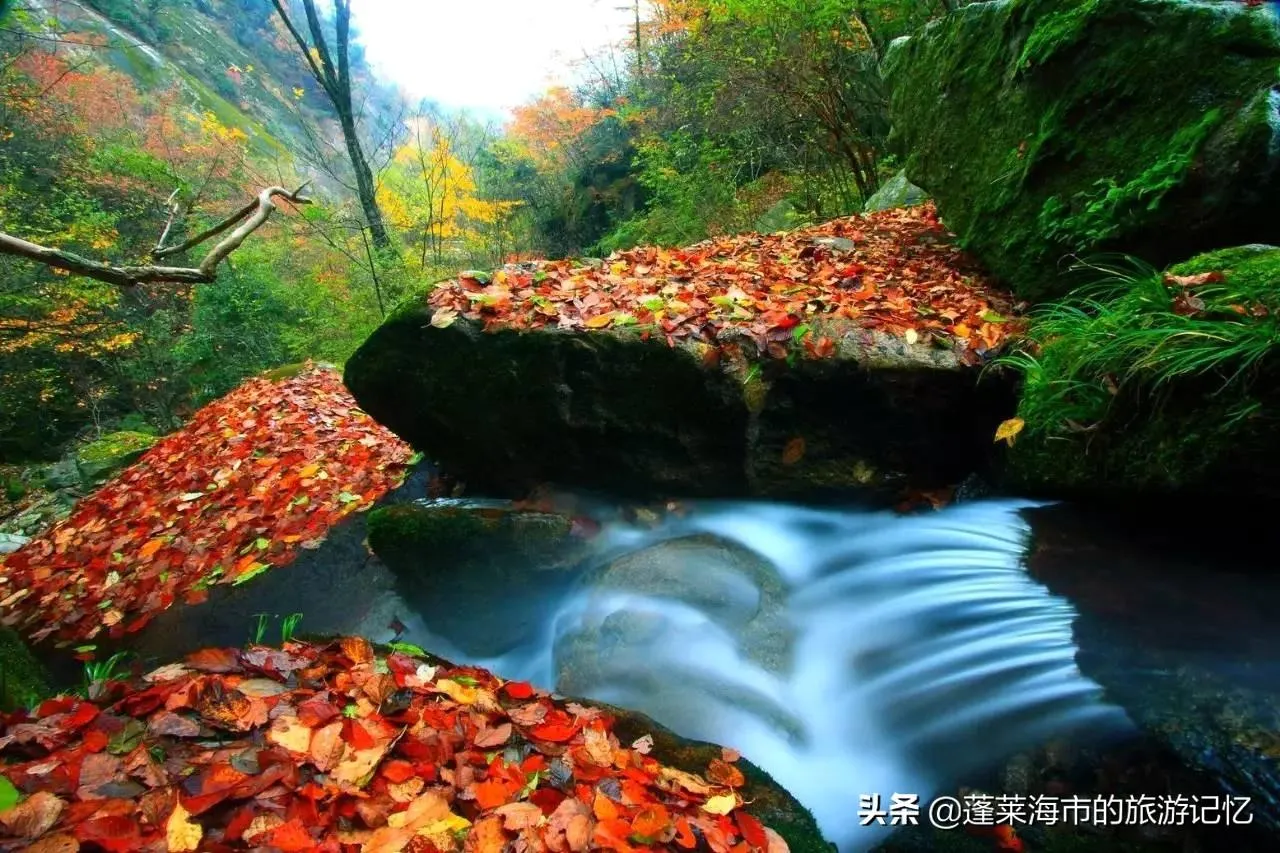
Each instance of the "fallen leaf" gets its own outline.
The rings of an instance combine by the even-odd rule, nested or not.
[[[998,426],[993,440],[997,442],[1002,440],[1006,441],[1009,446],[1013,445],[1017,435],[1022,431],[1025,425],[1023,419],[1015,417],[1004,421]]]
[[[203,829],[201,825],[191,820],[189,814],[178,801],[166,824],[166,843],[170,853],[180,853],[198,850],[203,834]]]
[[[55,795],[47,791],[37,791],[26,800],[0,813],[0,823],[10,835],[31,840],[45,833],[55,824],[67,805]]]

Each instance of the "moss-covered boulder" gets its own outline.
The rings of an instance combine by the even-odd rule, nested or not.
[[[88,486],[103,482],[136,460],[158,440],[154,435],[133,431],[119,431],[107,434],[79,448],[75,455],[75,464],[82,482]]]
[[[759,357],[746,335],[740,343],[723,334],[718,349],[701,342],[668,343],[630,330],[571,331],[554,329],[482,331],[480,324],[462,317],[439,329],[425,300],[412,300],[386,321],[346,363],[345,381],[363,409],[428,455],[475,493],[516,496],[547,483],[598,490],[625,497],[766,495],[784,497],[872,487],[895,491],[907,482],[923,486],[953,483],[987,464],[993,430],[1011,406],[1011,389],[996,376],[979,383],[980,366],[965,363],[955,351],[849,325],[817,330],[835,342],[835,353],[826,359]]]
[[[50,695],[49,676],[45,669],[33,656],[19,635],[8,627],[0,626],[0,711],[8,712],[31,704]]]
[[[927,198],[926,193],[919,187],[911,183],[903,170],[881,186],[866,202],[863,211],[868,213],[900,207],[908,207],[922,204]]]
[[[906,174],[934,198],[947,225],[996,275],[1022,295],[1036,300],[1062,293],[1073,284],[1059,272],[1068,255],[1121,250],[1163,265],[1218,246],[1246,242],[1280,242],[1280,75],[1280,32],[1267,10],[1238,3],[1189,3],[1178,0],[1001,0],[968,5],[892,46],[883,68],[891,88],[892,146],[906,157]]]
[[[1280,247],[1249,245],[1206,253],[1163,271],[1112,284],[1111,294],[1099,289],[1092,298],[1045,309],[1031,325],[1031,357],[1022,361],[1026,374],[1017,413],[1027,423],[1000,468],[1003,486],[1019,492],[1093,500],[1132,497],[1219,496],[1236,504],[1243,499],[1280,500],[1280,345],[1276,319],[1280,314]]]

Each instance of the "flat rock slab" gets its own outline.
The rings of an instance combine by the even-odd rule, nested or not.
[[[570,331],[556,329],[483,331],[480,323],[459,317],[442,329],[432,323],[435,308],[421,302],[406,305],[373,334],[347,364],[345,381],[364,410],[436,461],[475,493],[518,496],[546,482],[625,496],[809,496],[828,491],[930,487],[954,483],[987,465],[995,428],[1013,409],[1012,388],[995,374],[979,382],[980,366],[965,364],[953,351],[845,324],[826,328],[836,350],[830,358],[789,360],[764,357],[726,331],[718,348],[699,341],[669,343],[628,330]]]

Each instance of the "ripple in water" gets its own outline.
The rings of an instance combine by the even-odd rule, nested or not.
[[[1029,502],[1001,501],[964,504],[934,513],[904,517],[882,512],[812,509],[776,504],[695,504],[689,514],[654,531],[615,526],[602,533],[603,556],[580,589],[548,612],[546,636],[536,647],[515,649],[499,658],[474,661],[508,677],[642,711],[683,736],[729,745],[762,767],[811,809],[825,833],[845,851],[865,850],[888,830],[860,827],[857,815],[860,794],[916,793],[923,801],[1017,752],[1059,735],[1120,733],[1131,728],[1122,711],[1101,701],[1101,688],[1081,674],[1074,662],[1073,607],[1027,576],[1020,559],[1031,531],[1019,513]],[[427,641],[449,655],[448,637]]]

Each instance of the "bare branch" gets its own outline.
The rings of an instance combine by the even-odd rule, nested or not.
[[[118,266],[89,259],[73,253],[43,246],[0,232],[0,253],[26,258],[51,267],[98,280],[121,287],[129,287],[146,283],[208,283],[214,280],[217,266],[241,245],[248,236],[264,224],[276,209],[275,198],[280,197],[294,204],[308,204],[311,200],[300,194],[305,184],[292,192],[280,186],[267,187],[248,207],[248,212],[233,217],[188,244],[194,245],[228,229],[242,219],[249,218],[209,252],[197,268],[150,265],[140,266]]]
[[[177,198],[180,192],[180,188],[176,188],[168,199],[165,205],[169,207],[169,215],[163,230],[151,254],[155,258],[159,252],[163,251],[166,242],[180,210],[180,206],[177,202]]]
[[[295,204],[308,204],[311,200],[300,195],[305,184],[292,192],[278,186],[266,188],[259,195],[257,201],[257,211],[226,238],[212,249],[199,266],[201,272],[212,278],[218,264],[239,247],[249,235],[263,225],[277,208],[274,202],[274,196],[280,196]]]

